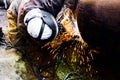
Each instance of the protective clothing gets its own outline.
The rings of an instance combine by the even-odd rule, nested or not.
[[[30,36],[27,35],[29,35],[27,31],[27,28],[24,23],[24,18],[27,13],[28,12],[33,9],[38,8],[42,10],[44,10],[52,14],[53,14],[54,17],[56,17],[56,16],[61,9],[62,5],[63,7],[64,1],[65,0],[48,0],[50,1],[46,0],[14,0],[11,4],[8,10],[7,9],[8,23],[8,29],[7,38],[10,43],[15,46],[20,46],[18,45],[24,44],[25,40],[30,39],[32,39],[34,42],[34,38],[33,40]]]

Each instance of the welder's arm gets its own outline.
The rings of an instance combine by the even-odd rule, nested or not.
[[[43,3],[41,3],[43,7],[44,9],[45,7],[45,10],[49,11],[51,13],[56,17],[56,16],[59,12],[61,9],[63,5],[65,0],[44,0]]]
[[[8,30],[6,34],[6,37],[8,40],[12,45],[16,45],[16,43],[18,43],[20,38],[18,38],[19,34],[19,32],[17,26],[17,13],[16,9],[17,11],[17,6],[18,6],[17,2],[15,2],[16,1],[18,0],[14,0],[14,1],[14,3],[13,1],[7,11],[8,25]]]

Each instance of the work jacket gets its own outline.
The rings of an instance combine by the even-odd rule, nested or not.
[[[24,24],[24,17],[26,13],[35,8],[37,8],[50,12],[52,14],[53,14],[54,17],[56,17],[58,13],[61,9],[64,3],[64,0],[14,0],[11,4],[8,10],[7,9],[8,23],[8,29],[7,38],[10,43],[14,46],[17,46],[23,44],[23,41],[24,43],[27,37],[28,39],[27,35],[28,37],[28,33],[26,31],[26,26]]]

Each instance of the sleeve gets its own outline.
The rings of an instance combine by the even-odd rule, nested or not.
[[[9,42],[13,45],[16,45],[20,40],[19,36],[21,36],[19,34],[21,33],[18,31],[17,24],[17,6],[18,6],[17,2],[14,2],[17,0],[14,0],[11,4],[7,11],[8,23],[8,30],[6,34],[6,37]]]
[[[41,4],[44,8],[45,9],[51,13],[56,17],[56,16],[59,12],[61,9],[63,5],[65,0],[43,0]]]

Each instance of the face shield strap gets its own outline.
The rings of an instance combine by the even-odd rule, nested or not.
[[[42,18],[41,18],[43,22],[42,23],[41,27],[38,38],[41,39],[42,34],[44,30],[45,24]]]
[[[45,23],[42,17],[38,16],[34,16],[28,19],[26,19],[25,24],[27,26],[30,20],[34,19],[35,18],[41,18],[43,22],[42,23],[38,37],[38,38],[35,39],[39,41],[40,41],[43,31],[44,31]],[[42,41],[42,40],[41,39],[41,41]]]
[[[41,10],[43,16],[42,17],[44,23],[47,24],[52,31],[52,34],[50,38],[48,38],[49,41],[53,40],[57,35],[58,31],[57,27],[58,29],[58,26],[55,20],[54,15],[53,17],[50,13],[43,11],[45,10]]]
[[[51,25],[46,23],[43,16],[42,18],[41,16],[42,22],[43,20],[41,27],[38,38],[35,39],[41,42],[48,42],[54,39],[54,38],[56,34],[56,30],[52,27],[55,27]],[[48,39],[42,40],[41,41],[41,37],[45,27],[45,24],[49,26],[50,29],[52,29],[52,34]]]
[[[27,26],[30,20],[34,19],[35,18],[43,18],[39,16],[34,16],[30,18],[25,20],[25,25]]]

